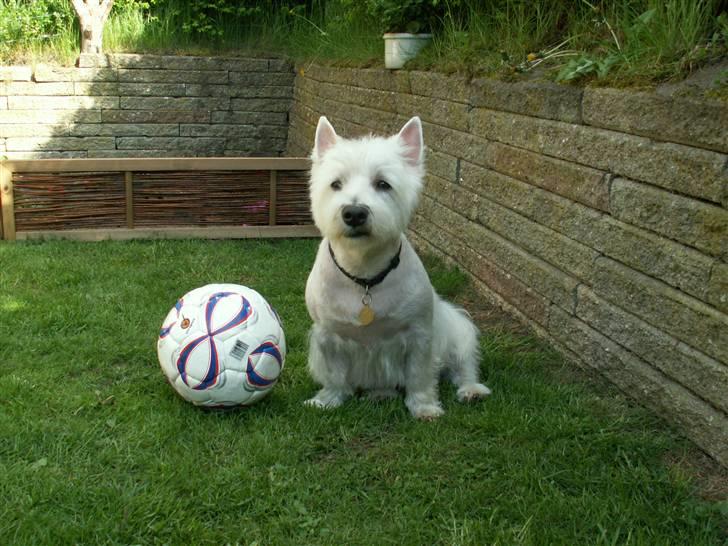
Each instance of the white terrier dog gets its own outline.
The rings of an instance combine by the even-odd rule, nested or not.
[[[479,365],[478,331],[465,312],[444,301],[434,292],[424,267],[404,233],[416,205],[422,184],[424,148],[420,118],[414,117],[395,135],[388,138],[376,137],[349,140],[339,137],[326,118],[321,116],[317,127],[312,158],[310,190],[313,218],[323,237],[306,288],[306,304],[314,323],[310,338],[309,369],[312,377],[324,387],[306,404],[324,408],[337,407],[358,390],[366,390],[375,399],[397,396],[397,388],[404,388],[406,405],[415,418],[434,419],[443,413],[438,394],[438,375],[445,369],[456,386],[458,398],[465,402],[488,395],[491,391],[478,381]]]

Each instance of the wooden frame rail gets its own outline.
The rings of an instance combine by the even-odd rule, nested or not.
[[[90,241],[108,239],[122,240],[144,238],[255,238],[278,237],[319,237],[319,231],[310,223],[299,225],[278,225],[280,177],[286,171],[307,171],[310,166],[308,159],[301,158],[103,158],[99,159],[72,159],[12,160],[0,161],[0,208],[2,219],[0,234],[3,240],[54,239],[69,239]],[[150,173],[162,171],[180,172],[227,171],[269,171],[267,178],[268,188],[265,194],[268,217],[266,225],[193,225],[187,226],[147,225],[141,226],[135,225],[135,207],[134,194],[136,173]],[[75,229],[54,229],[16,230],[16,202],[13,178],[15,173],[115,173],[123,177],[123,193],[125,222],[124,226]]]

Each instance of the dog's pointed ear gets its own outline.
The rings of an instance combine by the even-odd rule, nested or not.
[[[333,127],[325,116],[321,116],[318,123],[315,136],[315,142],[312,156],[314,160],[321,159],[327,150],[331,148],[337,141],[338,137]]]
[[[421,121],[419,117],[415,116],[406,123],[397,135],[400,141],[406,146],[405,157],[410,164],[414,166],[418,166],[422,163],[424,151],[424,147],[422,127]]]

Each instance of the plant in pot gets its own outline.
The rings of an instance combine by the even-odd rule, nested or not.
[[[414,57],[432,38],[432,31],[443,18],[445,6],[445,0],[367,0],[368,11],[377,21],[381,21],[384,31],[385,53],[385,68],[395,69],[402,68],[407,61]]]

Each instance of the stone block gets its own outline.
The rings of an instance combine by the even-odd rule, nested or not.
[[[457,238],[436,226],[427,218],[418,214],[411,226],[412,231],[442,253],[451,258],[469,274],[482,283],[491,291],[516,308],[527,317],[540,324],[546,324],[547,313],[549,304],[547,299],[542,296],[508,272],[499,267],[488,259]]]
[[[576,318],[552,305],[549,315],[548,331],[551,336],[564,345],[586,365],[602,374],[626,394],[679,426],[686,435],[724,465],[728,465],[728,419],[725,414],[701,399],[642,360]]]
[[[268,60],[268,70],[272,72],[293,72],[294,68],[293,63],[287,59],[273,58]]]
[[[39,137],[62,136],[68,136],[69,130],[67,123],[49,124],[37,124],[33,123],[21,124],[12,124],[0,124],[0,137],[4,138],[9,137]]]
[[[516,244],[524,250],[554,266],[564,272],[584,280],[591,278],[594,261],[601,254],[589,247],[571,239],[559,233],[473,192],[433,176],[429,174],[425,188],[426,194],[444,205]]]
[[[252,125],[274,125],[288,127],[288,114],[285,112],[257,111],[213,111],[211,114],[211,122],[214,124],[229,124]]]
[[[294,74],[286,72],[229,72],[229,79],[230,85],[255,86],[293,86],[294,80]]]
[[[326,115],[328,119],[343,119],[365,129],[357,129],[357,133],[349,133],[350,136],[372,133],[385,134],[390,134],[398,131],[408,118],[377,109],[345,103],[329,97],[326,101]],[[297,90],[302,103],[310,105],[319,103],[317,97],[305,90]],[[345,133],[340,133],[340,127],[335,125],[337,132],[345,137]],[[314,126],[318,120],[318,113],[313,122]]]
[[[483,256],[487,256],[490,261],[542,295],[568,310],[573,309],[575,301],[575,290],[578,283],[576,279],[538,258],[531,255],[516,245],[492,231],[474,222],[470,222],[462,216],[424,195],[421,201],[421,213],[436,225],[453,233],[464,243]]]
[[[653,93],[637,92],[619,89],[599,88],[588,88],[584,91],[583,108],[584,122],[590,125],[653,138],[657,140],[674,142],[711,149],[728,154],[728,104],[719,100],[667,97]]]
[[[588,126],[584,126],[477,108],[471,112],[471,130],[475,135],[546,155],[592,167],[632,179],[646,182],[685,194],[720,203],[723,196],[723,189],[728,180],[725,155],[711,151],[670,143],[659,143],[646,138]]]
[[[614,216],[627,223],[642,227],[699,249],[709,254],[721,257],[724,261],[728,260],[728,211],[720,207],[678,195],[626,179],[618,178],[613,181],[611,188],[611,209]]]
[[[632,267],[702,299],[706,298],[706,288],[713,260],[700,252],[640,228],[631,226],[593,209],[488,169],[484,169],[467,162],[461,162],[460,183],[473,192],[494,201],[568,237]]]
[[[271,71],[285,71],[288,65],[288,70],[292,70],[291,65],[288,61],[277,59],[238,57],[227,57],[217,59],[213,57],[213,64],[210,66],[214,69],[218,68],[230,71],[243,72],[254,72],[258,71],[262,72]],[[282,61],[279,63],[275,61]]]
[[[3,156],[9,160],[23,160],[46,159],[61,159],[84,158],[89,157],[87,151],[31,151],[9,152],[10,151],[3,153]]]
[[[8,151],[41,151],[46,150],[69,151],[80,151],[92,149],[113,149],[115,143],[113,137],[79,137],[54,136],[50,137],[15,137],[6,139],[6,146]]]
[[[728,367],[681,342],[620,308],[600,298],[585,286],[579,286],[576,315],[588,325],[632,352],[690,390],[724,411],[728,412]]]
[[[286,148],[286,157],[305,157],[308,155],[309,151],[298,143],[298,141],[294,142],[289,135]]]
[[[409,118],[416,114],[420,116],[422,120],[461,131],[467,131],[469,122],[469,105],[427,97],[399,93],[394,95],[396,112]]]
[[[728,264],[720,262],[716,262],[713,266],[710,277],[706,301],[724,313],[728,313]]]
[[[159,111],[170,110],[179,111],[190,110],[197,111],[228,110],[231,99],[216,97],[120,97],[119,107],[123,110],[150,110]]]
[[[280,148],[275,150],[267,149],[260,151],[226,149],[223,154],[224,157],[283,157],[285,150],[282,148]]]
[[[599,210],[609,211],[609,177],[605,172],[518,148],[494,142],[488,145],[485,155],[488,166],[494,170],[545,189]]]
[[[226,138],[225,150],[250,150],[257,151],[280,150],[285,149],[286,143],[286,135],[281,136],[262,136],[258,137],[230,136]]]
[[[424,141],[426,146],[438,152],[445,153],[479,165],[487,166],[487,149],[489,142],[477,136],[462,131],[458,131],[425,121],[423,125]]]
[[[315,128],[300,124],[292,123],[289,129],[287,141],[287,145],[289,149],[289,155],[296,155],[306,157],[310,155],[313,141]]]
[[[234,70],[241,71],[268,71],[269,61],[264,59],[218,57],[147,55],[127,54],[109,54],[109,60],[112,67],[122,70],[129,69],[160,69],[174,71],[199,71],[210,72]]]
[[[34,95],[38,96],[51,95],[74,95],[74,84],[71,82],[49,82],[45,83],[27,82],[0,82],[0,95]]]
[[[289,114],[289,118],[291,125],[300,122],[306,125],[312,126],[315,131],[320,114],[320,113],[301,103],[296,103]],[[336,132],[342,136],[346,136],[338,127]]]
[[[228,72],[220,70],[209,71],[197,70],[145,69],[118,69],[118,78],[120,82],[127,83],[187,83],[228,84]]]
[[[221,138],[201,138],[179,137],[116,137],[116,148],[120,150],[136,150],[153,149],[179,151],[191,151],[197,153],[205,153],[213,155],[221,155],[225,146],[225,140]]]
[[[573,123],[581,123],[581,108],[582,92],[580,88],[547,82],[508,82],[487,78],[473,80],[471,88],[470,104],[475,107],[483,107],[493,110],[512,112],[525,115]]]
[[[235,96],[240,98],[233,99],[233,109],[237,110],[242,109],[237,105],[241,104],[237,101],[253,98],[268,98],[291,99],[293,95],[293,90],[292,86],[263,86],[259,87],[243,87],[236,89]]]
[[[463,271],[469,276],[471,284],[477,293],[484,301],[488,302],[502,310],[507,314],[514,317],[522,324],[528,326],[528,329],[534,332],[538,335],[545,336],[544,330],[539,324],[522,313],[483,282],[468,271]],[[408,238],[418,253],[425,255],[435,256],[449,266],[455,266],[462,269],[461,265],[451,256],[441,251],[417,233],[410,229],[407,233]]]
[[[117,81],[117,71],[109,68],[73,68],[59,67],[40,64],[35,67],[33,74],[33,78],[35,82],[110,82]]]
[[[31,81],[33,72],[32,67],[28,66],[0,66],[0,81],[10,82],[15,81]]]
[[[179,124],[157,124],[155,123],[137,124],[109,123],[107,124],[98,123],[94,124],[71,124],[68,130],[71,136],[179,136]]]
[[[237,137],[252,138],[285,138],[287,133],[286,128],[281,126],[251,125],[209,124],[180,124],[180,136],[201,137],[218,137],[233,138]]]
[[[671,287],[608,258],[599,258],[596,262],[591,286],[597,295],[631,313],[660,330],[664,331],[700,351],[718,360],[725,359],[728,354],[728,338],[725,334],[728,329],[728,316],[705,304]]]
[[[119,97],[89,96],[8,96],[8,108],[12,110],[63,110],[98,109],[100,108],[107,109],[119,108]]]
[[[88,157],[99,158],[151,158],[204,157],[216,156],[221,155],[218,153],[206,153],[206,150],[199,151],[190,149],[174,150],[146,149],[124,149],[120,150],[117,149],[113,150],[93,150],[88,152]]]
[[[145,97],[149,96],[166,97],[186,97],[187,84],[181,83],[118,83],[118,94],[122,96],[138,96]]]
[[[380,69],[359,69],[323,66],[324,65],[308,65],[299,69],[299,75],[303,74],[302,79],[310,81],[306,82],[311,85],[315,82],[322,82],[354,87],[376,90],[406,93],[410,92],[409,76],[407,71],[392,71]]]
[[[426,168],[427,172],[449,182],[457,183],[460,167],[459,160],[454,156],[428,149],[426,155]]]
[[[250,98],[248,99],[236,99],[234,102],[233,110],[248,112],[288,112],[291,107],[291,101],[287,99],[263,98],[265,99]]]
[[[704,300],[706,296],[706,287],[712,260],[703,253],[642,229],[631,226],[608,216],[602,216],[597,223],[591,226],[585,225],[581,227],[581,240],[606,254],[636,269],[698,298]]]
[[[8,102],[7,97],[0,97],[0,110],[7,110],[8,108]]]
[[[119,86],[118,82],[73,82],[73,88],[72,93],[76,95],[90,95],[92,96],[97,95],[106,96],[110,95],[117,96],[119,95]]]
[[[183,96],[194,97],[230,97],[235,96],[236,90],[233,86],[229,85],[209,84],[184,84],[184,89]]]
[[[448,75],[436,72],[428,71],[409,71],[409,81],[412,94],[466,104],[470,103],[471,88],[468,77],[456,75]],[[407,92],[407,89],[400,92]]]
[[[80,68],[107,68],[111,66],[108,56],[104,54],[97,54],[81,53],[77,60],[76,66]]]
[[[100,120],[104,123],[127,123],[131,124],[148,123],[209,123],[210,119],[210,111],[206,110],[103,110],[100,114]]]
[[[57,124],[67,122],[74,122],[97,123],[101,121],[101,111],[97,109],[84,109],[82,110],[4,110],[0,111],[0,124]]]
[[[346,104],[351,104],[359,106],[392,113],[397,112],[396,101],[396,93],[387,91],[349,86],[330,83],[317,83],[304,79],[301,89],[310,93],[314,96],[319,97],[317,101],[323,101],[334,100]]]

